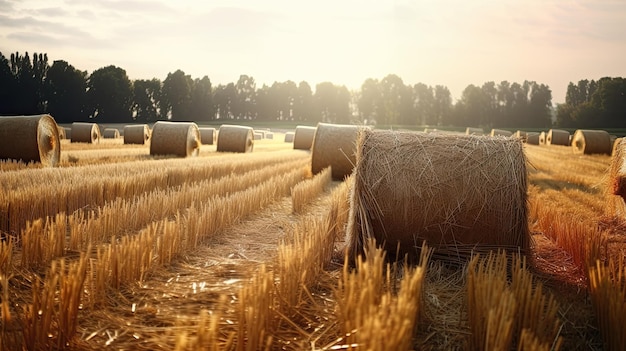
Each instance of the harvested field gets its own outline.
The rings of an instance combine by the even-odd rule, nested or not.
[[[15,161],[0,161],[0,350],[26,349],[81,350],[310,350],[357,349],[438,350],[488,348],[518,349],[533,344],[533,349],[600,350],[623,346],[624,327],[624,259],[626,247],[626,219],[622,198],[608,194],[610,155],[584,155],[569,148],[524,144],[528,176],[528,225],[532,241],[527,257],[500,254],[473,256],[471,260],[439,257],[423,246],[420,259],[410,265],[384,260],[391,255],[369,244],[365,245],[366,260],[356,260],[356,270],[345,262],[344,251],[352,176],[342,181],[331,181],[330,168],[314,176],[311,172],[311,151],[293,149],[280,132],[272,139],[257,140],[251,153],[218,153],[215,145],[202,145],[196,158],[172,158],[150,155],[150,144],[124,144],[122,139],[103,139],[97,144],[61,142],[61,158],[56,168]]]

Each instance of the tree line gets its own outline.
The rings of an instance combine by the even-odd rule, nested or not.
[[[552,126],[552,93],[548,86],[533,81],[515,82],[487,82],[480,86],[470,85],[465,88],[459,100],[453,103],[449,89],[443,85],[430,86],[423,83],[405,84],[399,76],[390,74],[381,79],[366,78],[359,90],[351,91],[344,86],[326,82],[317,84],[314,91],[305,80],[297,84],[291,80],[258,87],[253,77],[242,74],[236,82],[214,86],[208,77],[193,78],[180,69],[169,73],[163,81],[157,78],[130,80],[124,69],[111,65],[96,70],[91,73],[79,70],[64,60],[56,60],[49,66],[47,54],[21,54],[17,51],[7,58],[0,52],[0,115],[21,115],[49,113],[60,123],[87,121],[102,123],[147,123],[162,120],[205,122],[215,120],[286,121],[313,124],[318,122],[339,123],[361,123],[391,125],[467,126],[489,128],[543,128]],[[591,121],[607,126],[621,126],[626,124],[623,114],[624,96],[623,78],[604,78],[597,82],[570,84],[566,103],[557,107],[556,125],[566,127],[589,126]]]

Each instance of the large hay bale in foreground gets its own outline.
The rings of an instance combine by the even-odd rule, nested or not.
[[[47,114],[42,115],[0,117],[0,159],[9,159],[20,160],[26,162],[39,162],[43,165],[48,166],[56,166],[60,159],[60,148],[59,130],[54,118]]]
[[[200,129],[199,127],[201,138],[202,145],[203,144],[208,145],[212,145],[215,143],[216,135],[216,128],[202,127]]]
[[[613,146],[611,142],[611,138],[609,133],[603,130],[586,130],[580,129],[576,130],[572,138],[572,147],[575,152],[586,154],[603,154],[610,155],[612,151]]]
[[[418,251],[424,240],[438,252],[447,255],[468,257],[471,251],[483,248],[500,248],[525,251],[529,248],[530,240],[527,218],[526,196],[527,186],[526,162],[522,142],[515,138],[463,135],[425,134],[421,133],[365,130],[360,135],[357,146],[357,156],[347,232],[348,252],[352,258],[361,253],[368,238],[374,238],[387,249],[389,255],[394,256],[399,245],[399,260],[406,254],[413,258],[419,258]]]
[[[100,142],[101,135],[99,126],[95,123],[73,122],[71,128],[71,142],[77,142],[94,144]]]
[[[120,137],[120,133],[118,129],[114,128],[105,128],[102,134],[105,139],[113,139],[118,138]]]
[[[550,129],[546,135],[546,145],[555,145],[570,146],[570,134],[567,130],[554,129]]]
[[[482,128],[478,128],[468,127],[467,126],[465,134],[468,135],[483,135],[485,134]]]
[[[293,139],[294,149],[306,150],[310,150],[312,148],[313,142],[317,128],[308,126],[297,126],[295,130]]]
[[[540,145],[540,133],[535,133],[531,132],[526,134],[526,143],[529,144],[536,145]]]
[[[611,154],[612,156],[616,154],[618,148],[623,138],[617,138],[613,141],[612,146],[612,150]]]
[[[137,125],[126,125],[123,130],[124,138],[124,144],[145,144],[150,138],[150,127],[146,124],[139,124]]]
[[[222,125],[219,130],[217,140],[217,152],[232,152],[243,153],[252,152],[254,145],[254,131],[252,127],[233,125]]]
[[[313,174],[320,173],[325,167],[332,166],[332,179],[342,180],[347,176],[351,174],[356,161],[355,150],[356,152],[356,143],[359,131],[366,128],[361,126],[320,123],[317,126],[312,146],[312,165],[311,169]]]
[[[173,155],[182,157],[197,156],[199,152],[200,144],[200,135],[198,126],[192,122],[177,122],[159,121],[154,124],[151,137],[150,150],[150,155]]]
[[[497,129],[492,129],[490,133],[490,136],[504,136],[509,137],[513,135],[513,133],[507,130]]]
[[[612,152],[611,163],[609,168],[608,189],[609,194],[620,196],[624,200],[620,204],[620,209],[619,213],[623,215],[624,209],[624,202],[626,202],[626,138],[618,138]]]
[[[285,135],[284,142],[289,143],[293,143],[295,134],[294,132],[286,132]]]

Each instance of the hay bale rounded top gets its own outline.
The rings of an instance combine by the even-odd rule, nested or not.
[[[200,130],[201,140],[202,144],[208,145],[212,145],[215,143],[216,135],[216,129],[211,127],[200,127],[199,130]]]
[[[542,145],[546,145],[546,134],[543,130],[539,135],[539,144]]]
[[[293,139],[294,149],[306,150],[310,150],[312,147],[315,134],[317,128],[308,126],[296,126]]]
[[[586,154],[603,154],[610,155],[612,152],[613,146],[611,142],[611,137],[609,133],[603,130],[586,130],[580,129],[576,130],[572,138],[572,147],[575,152]]]
[[[508,137],[513,135],[513,133],[507,130],[497,129],[492,129],[490,133],[490,136],[504,136]]]
[[[317,126],[312,146],[312,165],[311,169],[313,174],[317,174],[327,167],[332,166],[332,179],[342,180],[352,173],[356,159],[355,153],[356,149],[356,142],[359,132],[364,129],[368,129],[368,127],[353,125],[348,125],[319,123]]]
[[[285,133],[284,142],[288,143],[292,143],[294,141],[294,137],[295,133],[293,132],[287,132]]]
[[[513,250],[525,250],[529,248],[530,240],[527,218],[527,183],[526,162],[522,141],[514,138],[466,135],[427,134],[414,132],[374,131],[364,130],[360,135],[357,146],[357,156],[347,232],[348,253],[353,257],[360,254],[366,239],[373,238],[393,256],[399,246],[400,260],[404,254],[415,257],[424,240],[441,253],[455,255],[468,255],[474,248],[495,246]]]
[[[99,126],[95,123],[73,122],[71,128],[71,142],[77,142],[94,144],[100,142],[101,135]]]
[[[526,142],[527,144],[538,145],[540,144],[540,133],[537,133],[531,132],[526,134]]]
[[[194,156],[198,155],[200,146],[200,135],[198,126],[192,122],[179,122],[159,121],[154,124],[151,137],[150,150],[150,155],[173,155],[183,157]]]
[[[217,152],[232,152],[243,153],[252,152],[254,147],[254,131],[252,127],[233,125],[222,125],[219,130],[217,140]]]
[[[20,116],[10,116],[6,117],[0,116],[0,159],[8,159],[21,160],[25,162],[39,162],[45,166],[56,166],[60,159],[61,145],[60,147],[59,129],[53,117],[47,114],[42,115]]]
[[[145,144],[150,138],[150,127],[146,124],[139,124],[137,125],[126,125],[123,130],[124,138],[124,144]]]
[[[108,139],[113,138],[118,138],[120,137],[120,133],[118,129],[114,128],[105,128],[103,132],[103,137]]]
[[[554,129],[550,129],[546,135],[546,141],[545,141],[547,145],[555,145],[570,146],[570,134],[567,130]]]
[[[485,134],[482,128],[467,127],[466,130],[466,135],[483,135]]]

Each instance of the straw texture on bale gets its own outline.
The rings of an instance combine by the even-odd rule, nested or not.
[[[312,147],[312,165],[311,169],[313,174],[317,174],[330,165],[332,169],[332,178],[336,180],[342,180],[347,176],[351,174],[356,161],[356,142],[360,130],[368,128],[363,126],[320,123],[317,126]]]
[[[616,151],[623,138],[617,138],[613,141],[612,146],[612,150],[611,155],[615,155],[616,153]]]
[[[546,133],[542,131],[539,135],[539,144],[542,145],[546,145]]]
[[[482,128],[478,128],[468,127],[467,126],[465,135],[483,135],[485,134]]]
[[[513,250],[527,250],[531,241],[527,222],[527,178],[525,158],[522,141],[513,138],[465,135],[428,134],[409,132],[381,131],[364,130],[360,134],[357,145],[357,154],[346,239],[348,254],[353,258],[362,253],[364,243],[372,237],[393,256],[397,251],[401,260],[406,253],[411,258],[418,258],[418,250],[424,241],[437,251],[466,257],[471,250],[482,247],[500,247]]]
[[[538,145],[540,144],[540,133],[527,133],[526,138],[526,142],[527,144]]]
[[[254,133],[253,128],[245,126],[231,125],[222,125],[219,130],[217,140],[217,152],[230,152],[245,153],[253,151],[254,143]]]
[[[119,138],[120,137],[120,133],[118,129],[114,128],[105,128],[103,132],[103,137],[109,139]]]
[[[603,130],[586,130],[580,129],[576,130],[572,138],[572,147],[576,152],[586,154],[603,154],[610,155],[612,151],[613,146],[611,142],[611,138],[609,133]]]
[[[216,133],[216,129],[214,128],[202,127],[198,129],[200,129],[201,140],[202,144],[208,145],[212,145],[215,143]]]
[[[150,155],[173,155],[182,157],[195,156],[199,154],[200,140],[200,135],[198,126],[192,122],[177,122],[159,121],[154,124],[151,137],[150,150]]]
[[[509,131],[505,130],[497,129],[492,129],[490,133],[490,136],[504,136],[508,137],[513,135],[513,133]]]
[[[21,160],[25,162],[39,162],[43,165],[48,166],[54,166],[59,162],[60,156],[60,143],[58,126],[52,116],[46,114],[43,115],[0,117],[0,159],[8,159]]]
[[[129,125],[125,126],[123,130],[124,138],[124,144],[145,144],[150,138],[150,127],[146,124],[140,124],[136,125]]]
[[[77,142],[94,144],[100,142],[101,135],[99,127],[96,123],[91,123],[75,122],[72,124],[71,137],[71,142]]]
[[[569,146],[570,144],[570,134],[568,131],[557,129],[550,129],[547,134],[546,137],[546,144],[549,145],[558,145]]]
[[[254,132],[254,140],[262,140],[264,138],[264,134],[260,132]]]
[[[626,201],[626,139],[622,138],[619,138],[614,147],[609,170],[609,190],[612,194],[620,196]]]
[[[294,149],[306,150],[310,150],[312,147],[314,138],[316,131],[317,127],[303,126],[297,126],[294,133],[293,140],[294,145]]]
[[[292,143],[294,141],[294,137],[295,133],[293,132],[286,132],[285,135],[284,142],[288,143]]]

